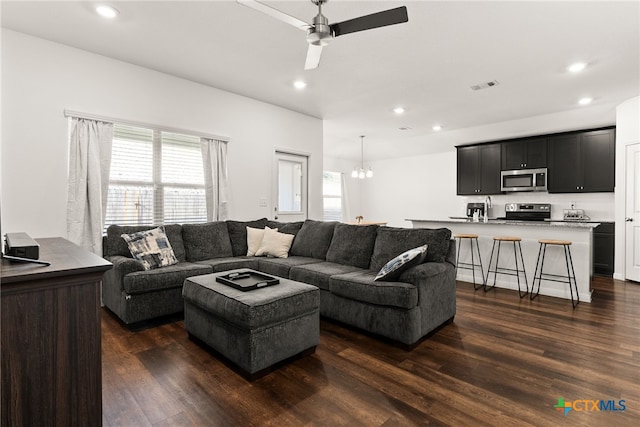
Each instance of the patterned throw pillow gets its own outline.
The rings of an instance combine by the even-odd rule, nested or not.
[[[374,281],[378,281],[382,280],[387,281],[394,281],[398,279],[403,272],[414,266],[425,261],[428,245],[424,245],[419,247],[411,249],[401,254],[394,258],[382,267],[375,277]]]
[[[153,269],[171,265],[178,263],[169,241],[166,235],[162,229],[159,227],[154,229],[130,234],[122,234],[121,236],[127,243],[132,256],[143,264],[145,270]]]

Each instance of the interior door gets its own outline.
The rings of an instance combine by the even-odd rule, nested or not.
[[[283,222],[302,221],[307,219],[308,183],[308,157],[304,155],[276,151],[274,163],[273,192],[274,219]]]
[[[626,225],[625,231],[626,241],[626,253],[625,272],[626,279],[632,280],[640,282],[640,144],[634,144],[626,147]]]

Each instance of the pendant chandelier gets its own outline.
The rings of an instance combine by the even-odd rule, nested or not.
[[[368,178],[372,178],[374,174],[370,166],[365,172],[364,165],[364,136],[360,136],[361,140],[361,163],[359,169],[356,165],[353,170],[351,174],[352,178],[357,178],[361,179]]]

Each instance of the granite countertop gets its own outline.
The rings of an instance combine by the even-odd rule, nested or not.
[[[435,219],[406,219],[406,221],[417,222],[455,223],[470,223],[480,225],[509,225],[522,226],[545,227],[585,228],[596,228],[600,223],[598,222],[553,220],[547,221],[523,221],[517,220],[489,219],[486,223],[481,220],[478,222],[474,222],[470,219],[466,217],[455,217],[453,216],[446,219],[439,220]]]

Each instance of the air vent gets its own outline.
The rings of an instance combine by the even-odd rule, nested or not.
[[[496,80],[492,80],[494,81],[491,81],[471,86],[471,89],[475,91],[483,89],[486,89],[497,85],[500,83]]]

